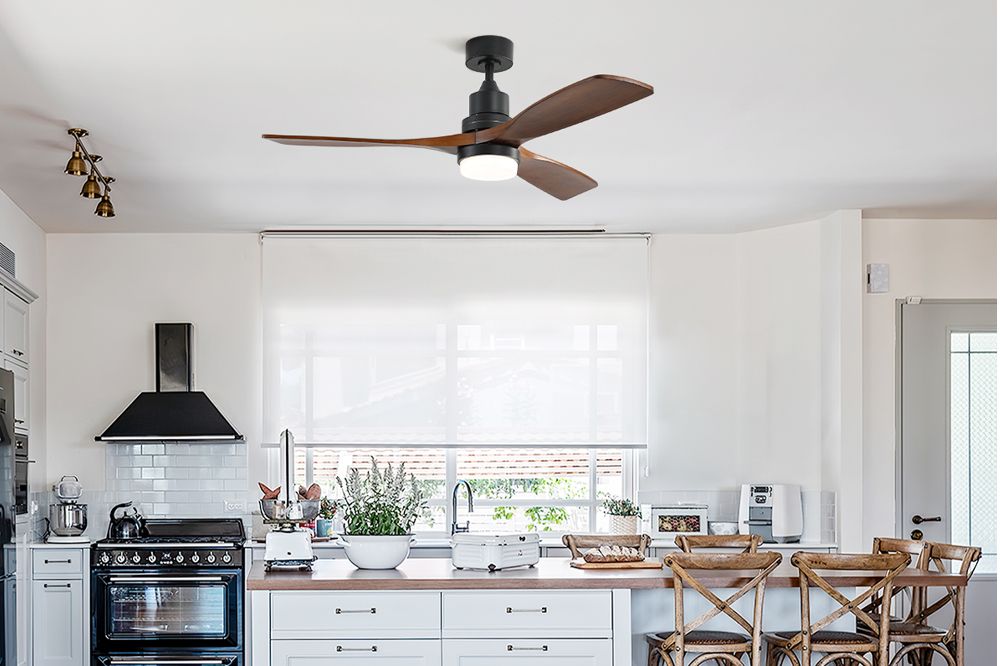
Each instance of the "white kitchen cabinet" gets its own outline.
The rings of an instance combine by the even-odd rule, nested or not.
[[[15,431],[26,433],[29,429],[29,401],[30,393],[28,389],[28,367],[22,363],[6,358],[3,366],[14,374],[14,423]]]
[[[17,523],[17,535],[15,549],[16,566],[15,583],[15,603],[17,666],[26,666],[30,663],[30,585],[29,581],[30,565],[30,553],[28,545],[28,534],[29,528],[27,519]]]
[[[497,666],[509,663],[513,666],[608,666],[613,663],[612,639],[553,639],[507,640],[469,639],[465,640],[443,640],[442,666]]]
[[[441,619],[440,594],[436,592],[409,592],[349,591],[327,592],[305,591],[284,591],[271,594],[271,635],[276,639],[420,639],[440,637]]]
[[[79,580],[32,580],[32,624],[35,629],[33,645],[33,666],[83,666],[88,662],[84,651],[85,611],[83,581]]]
[[[437,640],[273,640],[271,644],[271,666],[325,666],[329,664],[340,666],[441,666],[441,642]]]
[[[26,364],[28,360],[29,333],[28,304],[10,291],[4,290],[3,325],[3,351],[8,357]]]
[[[446,638],[610,638],[612,634],[612,612],[611,592],[606,590],[476,590],[472,591],[447,591],[442,594],[442,635]]]

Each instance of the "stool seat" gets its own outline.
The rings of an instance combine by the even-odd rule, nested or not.
[[[811,643],[815,644],[834,643],[838,644],[855,643],[871,643],[871,637],[857,632],[852,632],[825,630],[821,630],[812,634],[811,639]],[[765,639],[774,642],[779,643],[787,641],[799,635],[801,631],[781,631],[765,634]]]
[[[751,641],[750,635],[737,632],[706,630],[693,630],[684,635],[684,641],[686,645],[714,645],[739,644]],[[646,635],[647,643],[658,646],[675,635],[673,631]]]

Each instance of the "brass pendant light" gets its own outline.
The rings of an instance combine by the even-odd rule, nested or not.
[[[110,197],[111,185],[115,179],[101,173],[96,164],[102,160],[102,155],[91,154],[82,143],[82,139],[90,134],[86,129],[78,128],[72,128],[67,131],[75,140],[75,146],[65,170],[68,174],[87,177],[80,192],[81,196],[88,199],[100,199],[94,214],[105,219],[115,217],[115,210]],[[87,169],[89,163],[89,174]]]

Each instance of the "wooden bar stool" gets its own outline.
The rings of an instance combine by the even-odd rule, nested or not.
[[[872,554],[881,554],[904,553],[911,556],[911,563],[916,569],[927,570],[930,548],[928,542],[887,537],[877,537],[873,539]],[[898,606],[894,613],[890,609],[890,634],[895,623],[909,621],[925,604],[926,588],[913,586],[893,586],[893,598]],[[873,597],[863,610],[877,621],[880,613],[883,599],[880,594]],[[868,625],[858,620],[857,631],[868,631]],[[903,601],[900,597],[909,594],[909,604],[904,611]]]
[[[946,587],[943,596],[932,602],[928,602],[930,594],[927,590],[922,592],[921,602],[905,620],[889,623],[889,642],[900,644],[901,648],[893,657],[891,665],[901,664],[905,658],[916,664],[930,664],[934,654],[940,654],[949,666],[964,666],[964,635],[966,586]],[[952,572],[952,563],[958,563],[958,572],[967,578],[971,576],[981,557],[981,549],[976,547],[927,542],[927,560],[924,565],[926,569],[941,572]],[[952,621],[946,630],[928,624],[929,617],[950,605],[952,612]]]
[[[737,549],[744,553],[756,553],[763,541],[760,535],[738,534],[736,535],[680,535],[675,538],[675,543],[684,553],[691,553],[698,549],[722,548]]]
[[[800,630],[766,633],[764,639],[768,646],[767,666],[777,666],[786,658],[795,666],[809,666],[814,652],[822,655],[816,666],[824,666],[835,662],[885,666],[888,662],[888,644],[889,604],[882,604],[877,621],[862,610],[862,605],[878,594],[891,599],[893,592],[893,581],[909,564],[910,556],[902,553],[886,554],[827,554],[796,552],[790,561],[799,569],[801,624]],[[831,570],[879,573],[880,579],[852,600],[846,597],[818,572]],[[811,618],[809,593],[811,588],[818,588],[840,605],[837,609],[814,622]],[[871,629],[872,633],[829,630],[824,628],[850,612]]]
[[[561,541],[570,551],[572,559],[582,558],[584,550],[598,547],[602,545],[616,545],[635,548],[646,557],[651,541],[650,536],[645,534],[625,535],[595,534],[564,534]]]
[[[766,578],[780,563],[781,557],[777,552],[750,554],[693,554],[685,553],[666,556],[665,563],[673,572],[674,603],[674,631],[647,635],[646,639],[649,647],[648,666],[658,666],[663,663],[673,666],[683,666],[688,653],[696,655],[690,666],[696,666],[708,661],[724,664],[742,665],[742,656],[749,655],[751,666],[760,665],[761,629]],[[741,571],[750,576],[746,582],[724,600],[720,598],[699,581],[696,572],[701,570],[720,571]],[[684,590],[690,587],[714,606],[690,622],[685,622],[684,603]],[[720,614],[724,614],[733,620],[741,631],[720,631],[698,629],[705,623]],[[753,618],[749,620],[732,607],[735,602],[747,594],[754,590]]]

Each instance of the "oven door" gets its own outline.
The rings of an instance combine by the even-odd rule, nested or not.
[[[95,571],[93,575],[93,625],[94,651],[100,653],[145,652],[151,650],[167,652],[182,647],[185,652],[199,650],[231,650],[242,648],[243,585],[242,572],[238,569],[223,569],[202,571],[177,569],[148,569],[117,572]]]
[[[95,655],[92,660],[93,666],[241,666],[242,660],[240,656],[235,654],[209,654],[205,655],[172,653],[153,655],[146,654],[128,655]]]

